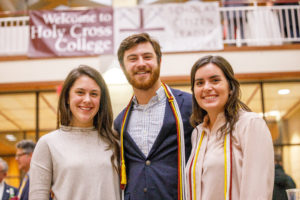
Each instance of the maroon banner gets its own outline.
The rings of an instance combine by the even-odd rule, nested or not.
[[[113,8],[96,8],[98,9],[61,11],[30,11],[29,15],[30,17],[30,38],[28,54],[29,57],[47,57],[70,56],[82,56],[106,54],[113,54]]]

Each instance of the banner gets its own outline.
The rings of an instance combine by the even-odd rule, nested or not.
[[[223,49],[222,30],[220,14],[218,2],[190,2],[186,3],[181,3],[159,4],[130,8],[115,8],[114,13],[115,51],[116,52],[121,41],[126,37],[134,33],[146,32],[148,33],[159,41],[162,47],[162,52],[181,52],[190,51],[213,50],[219,50]]]
[[[218,2],[189,2],[187,3],[175,3],[150,5],[135,7],[117,8],[113,9],[108,7],[88,10],[42,11],[30,11],[30,43],[28,53],[28,57],[47,57],[70,56],[82,56],[106,54],[112,54],[117,52],[120,42],[126,37],[135,33],[147,32],[151,36],[159,41],[162,48],[162,52],[182,52],[212,50],[223,50],[222,30],[220,14]]]
[[[105,54],[109,54],[113,53],[114,40],[113,37],[113,8],[96,8],[98,9],[80,10],[52,11],[29,11],[30,23],[30,38],[28,54],[29,57],[47,57],[70,56],[83,56]]]

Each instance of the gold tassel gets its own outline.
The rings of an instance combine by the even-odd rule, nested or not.
[[[123,159],[121,162],[121,184],[126,185],[127,184],[126,173],[125,161]]]

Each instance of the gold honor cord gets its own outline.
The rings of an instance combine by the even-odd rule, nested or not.
[[[225,133],[224,144],[224,199],[227,200],[231,200],[231,193],[232,187],[231,189],[232,181],[232,147],[231,138],[230,134]],[[190,181],[190,188],[192,188],[192,190],[190,190],[190,199],[196,200],[196,171],[196,167],[199,151],[200,151],[204,135],[204,129],[201,134],[200,140],[198,145],[197,148],[196,154],[193,161],[191,163],[193,178],[193,182],[191,183]]]
[[[201,136],[197,150],[194,163],[193,164],[193,187],[194,199],[196,199],[196,174],[195,170],[198,157],[198,156],[200,149],[203,139],[204,135],[204,131],[202,131]]]
[[[226,135],[225,133],[224,144],[224,199],[226,200],[227,198],[226,199],[227,194],[226,196],[227,192],[227,163],[228,165],[227,161],[226,148],[227,147],[226,144]]]
[[[127,106],[123,117],[121,131],[120,135],[121,145],[121,150],[120,148],[121,154],[121,170],[120,179],[121,189],[124,190],[127,183],[126,170],[124,154],[124,130],[127,118],[130,108],[133,99],[133,95],[128,105]]]
[[[225,200],[231,200],[232,181],[232,146],[231,135],[226,133],[225,132],[224,145],[224,169],[225,175],[224,173],[224,178],[226,182],[224,184],[224,194]]]

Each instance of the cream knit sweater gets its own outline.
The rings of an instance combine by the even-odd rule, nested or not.
[[[30,189],[29,200],[48,200],[51,188],[55,196],[53,200],[120,200],[119,180],[119,176],[113,168],[110,159],[113,151],[107,150],[107,145],[99,136],[97,132],[94,128],[85,128],[64,127],[43,136],[38,142],[32,157],[30,172]]]

